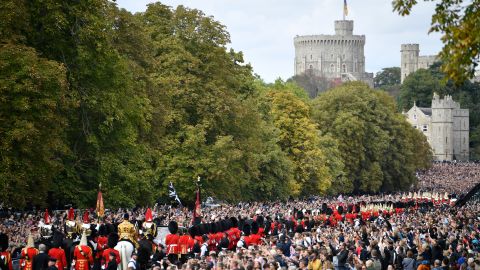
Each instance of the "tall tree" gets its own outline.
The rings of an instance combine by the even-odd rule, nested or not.
[[[65,113],[69,106],[75,106],[69,96],[65,67],[57,62],[40,57],[34,49],[19,45],[4,44],[0,46],[0,114],[0,153],[0,201],[6,204],[6,206],[19,208],[29,205],[45,205],[55,176],[63,169],[62,159],[68,152],[65,129],[69,125]]]
[[[384,92],[373,90],[363,83],[356,82],[345,84],[321,95],[313,101],[313,118],[318,124],[321,132],[338,140],[339,153],[345,166],[344,170],[348,181],[344,185],[353,187],[353,192],[370,192],[404,190],[408,188],[415,183],[415,171],[428,165],[431,158],[430,149],[425,147],[414,149],[415,145],[428,146],[425,137],[415,135],[416,130],[407,123],[403,115],[397,112],[394,100]]]
[[[376,73],[376,74],[374,78],[374,87],[377,88],[385,88],[390,86],[399,85],[400,83],[401,75],[400,77],[401,71],[399,67],[390,67],[388,68],[383,68],[382,71]]]

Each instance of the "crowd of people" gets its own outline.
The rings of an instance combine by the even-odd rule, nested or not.
[[[445,270],[452,269],[467,270],[480,269],[480,204],[473,201],[461,207],[454,207],[448,198],[408,196],[404,194],[326,198],[321,197],[283,202],[257,202],[202,208],[201,219],[192,220],[192,212],[185,208],[158,204],[153,208],[120,209],[106,212],[103,218],[98,218],[93,211],[55,211],[46,216],[44,211],[25,213],[12,213],[1,220],[0,229],[3,236],[8,236],[8,245],[0,238],[0,269],[5,270],[19,269],[26,270],[75,270],[104,269],[113,270],[117,268],[136,270],[152,269],[156,270],[193,269],[250,269],[377,270]],[[435,163],[431,170],[419,173],[419,188],[423,190],[461,194],[465,193],[480,181],[480,167],[474,163]],[[122,239],[130,242],[136,249],[126,259],[129,263],[123,267],[120,258],[122,254],[116,246]],[[37,256],[42,256],[44,263],[35,263]],[[10,267],[5,254],[11,254]],[[72,231],[70,224],[75,224],[76,231]],[[30,237],[36,243],[27,243]]]
[[[462,194],[468,191],[480,182],[480,163],[476,162],[435,162],[430,169],[423,171],[417,172],[418,184],[418,188],[421,190],[434,190],[438,192],[446,192],[456,194]]]

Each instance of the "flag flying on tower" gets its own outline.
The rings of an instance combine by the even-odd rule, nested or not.
[[[170,182],[168,187],[169,197],[175,200],[181,205],[182,205],[182,204],[176,192],[172,182]]]
[[[344,17],[347,16],[348,16],[348,11],[347,0],[344,0]]]

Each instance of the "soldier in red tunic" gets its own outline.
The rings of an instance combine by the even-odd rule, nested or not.
[[[231,227],[227,232],[227,234],[229,242],[229,250],[235,250],[236,247],[238,242],[239,241],[241,236],[241,232],[238,228],[238,221],[235,217],[231,217],[230,219],[230,223]]]
[[[99,270],[101,267],[101,262],[103,254],[103,251],[107,248],[107,243],[108,239],[107,237],[108,233],[107,232],[107,228],[105,224],[101,224],[99,227],[98,231],[98,235],[96,239],[96,243],[97,243],[94,261],[94,265],[93,269],[95,270]]]
[[[178,260],[179,250],[179,235],[177,234],[178,230],[178,226],[177,222],[173,221],[169,222],[168,227],[170,234],[167,234],[165,239],[166,251],[167,256],[171,263],[176,264]]]
[[[119,238],[118,234],[114,233],[110,233],[109,237],[108,235],[107,248],[103,251],[102,258],[102,267],[103,269],[107,269],[108,264],[110,261],[110,253],[111,253],[115,254],[115,258],[117,265],[121,263],[120,255],[118,251],[114,249],[118,242]]]
[[[58,270],[63,270],[67,268],[67,264],[65,252],[61,247],[63,239],[61,234],[55,234],[53,240],[53,248],[50,249],[48,253],[49,257],[55,258],[57,260],[55,266],[56,266]]]
[[[251,233],[252,233],[249,237],[248,242],[249,245],[256,246],[260,245],[262,241],[259,232],[259,226],[257,222],[255,220],[251,225]]]
[[[73,262],[75,270],[89,270],[91,265],[93,265],[93,256],[92,249],[88,246],[86,233],[84,230],[80,243],[74,249],[73,259],[74,261]]]
[[[5,269],[12,270],[13,268],[12,264],[12,260],[10,252],[7,250],[9,246],[9,240],[7,235],[1,232],[0,237],[0,259],[1,257],[0,263],[0,267],[1,269]]]
[[[187,258],[187,255],[190,251],[189,247],[190,241],[190,237],[188,234],[184,233],[180,233],[179,240],[178,239],[179,255],[182,263],[186,262]]]
[[[33,260],[34,256],[36,256],[39,252],[34,246],[34,241],[32,236],[31,233],[28,237],[27,243],[26,247],[22,249],[21,254],[20,264],[21,270],[32,270]]]

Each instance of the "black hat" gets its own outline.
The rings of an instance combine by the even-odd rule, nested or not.
[[[342,215],[344,210],[343,206],[339,205],[341,206],[338,206],[337,210],[340,215]]]
[[[178,231],[178,226],[177,222],[173,221],[170,221],[168,225],[168,229],[171,234],[176,234]]]
[[[56,248],[60,248],[62,246],[63,242],[63,235],[61,233],[57,232],[55,233],[54,234],[52,240],[52,246]]]
[[[254,234],[258,234],[259,230],[259,225],[255,220],[253,223],[252,221],[251,228],[251,232]]]
[[[107,233],[107,229],[105,225],[103,224],[102,224],[99,226],[98,233],[100,236],[105,236],[109,233]]]
[[[245,224],[243,227],[243,232],[245,236],[249,236],[251,233],[251,225],[249,224]]]
[[[110,233],[108,237],[107,244],[107,245],[109,248],[113,248],[117,245],[119,238],[118,234],[116,233]]]
[[[9,241],[8,236],[7,234],[1,233],[0,236],[0,250],[3,252],[7,250],[9,245]]]
[[[128,213],[124,213],[123,217],[125,220],[129,220],[129,214]]]
[[[257,222],[259,227],[263,227],[264,225],[264,220],[265,220],[263,216],[257,216],[256,221]]]
[[[230,218],[231,224],[231,225],[233,228],[238,227],[238,222],[237,218],[233,217]]]

